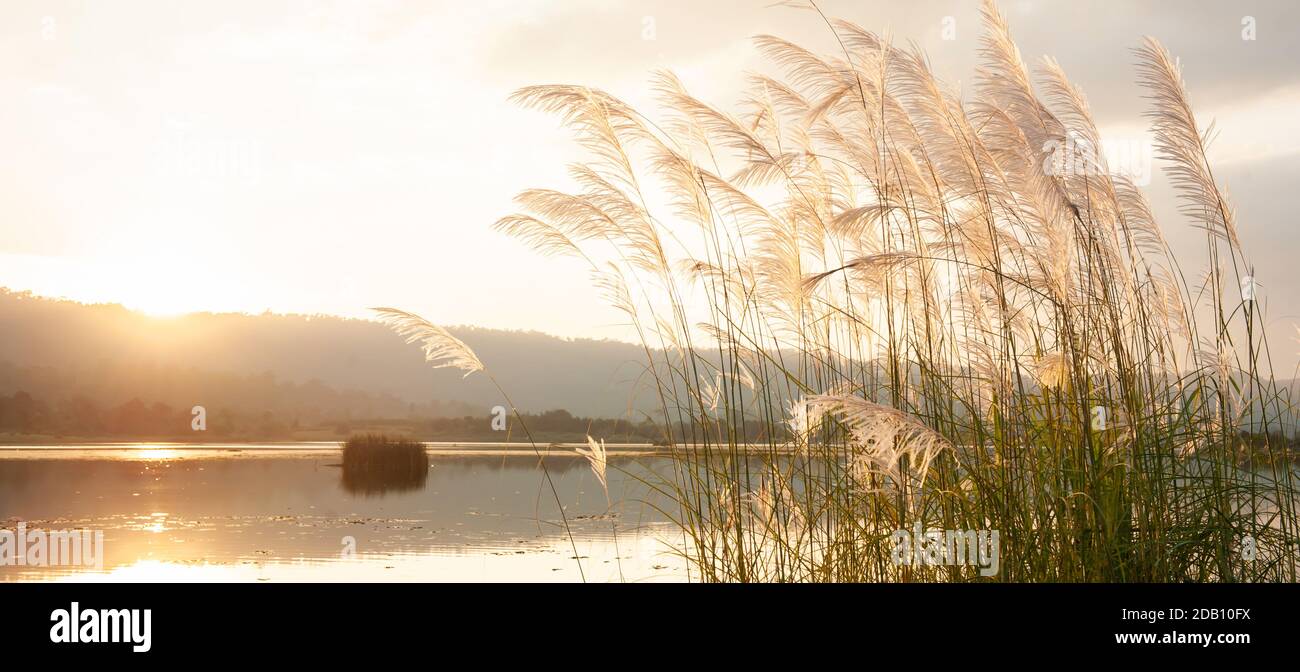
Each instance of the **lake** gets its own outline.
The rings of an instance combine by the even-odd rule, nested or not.
[[[0,528],[16,531],[90,530],[103,532],[103,566],[32,566],[30,562],[0,566],[0,581],[558,581],[686,581],[686,565],[667,545],[679,532],[653,505],[666,505],[646,483],[669,473],[671,462],[644,449],[609,449],[609,499],[586,461],[568,449],[550,449],[545,460],[573,536],[571,541],[536,456],[526,444],[430,444],[428,476],[389,485],[344,478],[337,443],[250,445],[125,444],[61,446],[0,446]]]

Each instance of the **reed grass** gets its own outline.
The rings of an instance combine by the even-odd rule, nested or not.
[[[342,457],[343,485],[347,491],[366,494],[381,494],[391,491],[415,490],[423,487],[428,479],[429,460],[423,443],[399,437],[393,437],[383,434],[362,434],[349,437],[342,447]]]
[[[653,80],[664,113],[657,122],[604,91],[573,85],[531,86],[515,93],[517,103],[558,114],[592,158],[570,168],[576,190],[533,189],[518,195],[521,213],[502,218],[496,227],[547,254],[571,255],[589,264],[594,281],[639,334],[674,467],[657,486],[671,495],[692,575],[704,581],[1295,581],[1298,560],[1296,486],[1284,432],[1294,418],[1290,397],[1272,376],[1261,302],[1238,292],[1251,272],[1232,209],[1213,175],[1177,64],[1159,42],[1148,37],[1135,54],[1157,152],[1173,179],[1186,223],[1204,231],[1204,259],[1174,259],[1140,187],[1090,151],[1063,163],[1050,147],[1103,147],[1083,94],[1050,58],[1030,74],[995,3],[985,3],[979,79],[969,100],[937,79],[921,51],[896,47],[858,25],[821,16],[837,48],[826,56],[770,35],[754,41],[784,76],[751,75],[749,91],[733,113],[703,101],[667,71]],[[982,579],[974,567],[900,565],[891,558],[890,534],[919,524],[926,529],[1000,531],[1000,574]],[[1272,469],[1242,468],[1247,454],[1275,457]],[[1244,427],[1255,433],[1254,446],[1239,439]],[[1193,276],[1179,264],[1201,263]]]

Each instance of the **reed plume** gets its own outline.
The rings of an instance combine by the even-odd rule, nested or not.
[[[988,0],[975,95],[969,102],[934,74],[926,57],[854,24],[822,16],[834,48],[824,55],[775,36],[755,37],[755,46],[782,74],[749,76],[749,88],[734,111],[695,96],[670,72],[655,73],[650,84],[663,110],[658,121],[605,92],[574,85],[531,86],[513,96],[522,105],[558,114],[593,158],[571,168],[577,191],[527,190],[497,228],[546,253],[569,253],[590,262],[597,284],[642,338],[665,440],[672,446],[675,467],[664,478],[687,541],[680,550],[705,580],[987,580],[969,568],[905,568],[891,562],[885,540],[894,529],[1000,529],[1003,580],[1131,581],[1296,580],[1298,515],[1293,471],[1285,466],[1293,456],[1273,435],[1294,423],[1293,408],[1268,369],[1260,303],[1234,294],[1251,270],[1226,191],[1216,182],[1180,74],[1170,54],[1151,37],[1136,51],[1158,155],[1168,163],[1187,218],[1207,234],[1206,270],[1194,288],[1168,244],[1135,178],[1109,165],[1085,95],[1049,57],[1034,70],[1022,59],[1003,14]],[[1249,562],[1236,551],[1247,536],[1262,550]]]
[[[596,476],[608,499],[608,486],[606,478],[607,462],[607,454],[603,439],[598,442],[589,435],[587,438],[588,448],[579,447],[575,449],[578,454],[586,458],[594,475]]]
[[[426,359],[434,368],[455,368],[465,371],[464,378],[475,372],[483,371],[508,404],[516,419],[520,424],[534,452],[558,510],[564,530],[572,548],[581,578],[585,581],[585,573],[582,567],[575,540],[561,501],[543,457],[520,413],[504,390],[486,369],[474,351],[465,343],[452,335],[445,328],[431,323],[415,314],[393,308],[373,308],[380,320],[394,331],[405,338],[408,344],[421,343]],[[602,446],[601,456],[602,464],[604,455]]]
[[[475,353],[462,341],[452,335],[444,328],[433,324],[414,314],[393,308],[372,308],[378,315],[380,320],[406,339],[407,344],[420,343],[427,361],[435,368],[456,368],[466,372],[463,377],[467,377],[472,373],[483,370],[483,365]]]

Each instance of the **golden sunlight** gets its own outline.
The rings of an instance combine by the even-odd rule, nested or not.
[[[160,444],[139,444],[131,448],[127,456],[129,459],[140,460],[169,460],[181,457],[183,451]]]

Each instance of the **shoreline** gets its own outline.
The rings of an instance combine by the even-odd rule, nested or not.
[[[65,459],[127,456],[132,459],[146,460],[157,459],[265,457],[341,457],[341,442],[267,442],[245,443],[221,442],[206,443],[186,442],[76,442],[59,444],[0,444],[0,459],[59,458]],[[483,456],[504,457],[536,457],[539,453],[544,457],[583,457],[575,450],[588,444],[573,442],[538,444],[535,450],[532,444],[517,442],[422,442],[429,457]],[[664,455],[670,452],[667,448],[650,444],[625,443],[607,444],[606,448],[610,457],[644,457]]]

